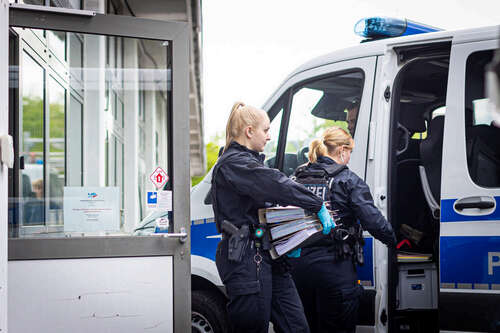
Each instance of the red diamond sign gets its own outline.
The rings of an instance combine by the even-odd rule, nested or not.
[[[163,187],[167,182],[169,178],[166,172],[160,167],[159,167],[151,174],[150,179],[157,189],[159,189]]]

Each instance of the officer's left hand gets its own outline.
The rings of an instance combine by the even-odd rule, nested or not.
[[[299,258],[301,254],[301,248],[296,248],[298,249],[293,250],[285,255],[288,257],[291,258]]]

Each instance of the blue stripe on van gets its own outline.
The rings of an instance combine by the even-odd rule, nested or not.
[[[215,257],[217,246],[220,240],[220,237],[216,237],[219,235],[216,229],[216,226],[212,219],[204,219],[203,221],[199,220],[195,221],[197,223],[192,223],[191,228],[191,253],[194,255],[198,255],[215,261]]]
[[[454,211],[453,205],[457,199],[451,199],[441,200],[441,222],[454,222],[477,221],[483,221],[496,220],[500,221],[500,196],[495,196],[496,206],[495,211],[488,215],[478,216],[468,216],[460,214]]]
[[[440,279],[441,283],[459,284],[466,285],[465,289],[476,289],[475,285],[480,284],[487,285],[487,289],[500,289],[500,236],[442,236],[440,240]]]

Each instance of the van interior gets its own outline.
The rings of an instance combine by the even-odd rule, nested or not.
[[[443,140],[450,52],[451,43],[439,43],[427,50],[399,49],[399,59],[406,59],[406,64],[398,74],[394,85],[391,120],[391,146],[389,188],[389,219],[396,233],[398,244],[396,251],[390,251],[389,272],[389,329],[393,332],[438,332],[443,319],[442,311],[438,315],[439,283],[439,240],[441,183]],[[493,126],[490,121],[481,118],[479,105],[485,100],[484,78],[485,67],[492,59],[493,51],[482,51],[471,54],[468,59],[466,73],[465,124],[467,159],[471,179],[478,185],[489,187],[500,187],[500,129]],[[417,289],[427,285],[426,299],[413,299],[404,287],[411,277],[411,287]],[[412,262],[404,257],[420,254],[422,262]],[[411,56],[418,53],[418,58]]]

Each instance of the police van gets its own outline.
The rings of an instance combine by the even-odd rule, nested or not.
[[[308,144],[329,126],[341,126],[350,130],[356,144],[348,167],[366,181],[370,187],[376,204],[394,228],[398,241],[398,249],[389,249],[365,232],[365,264],[358,268],[359,281],[364,287],[357,332],[492,332],[500,329],[500,129],[492,124],[491,106],[485,91],[485,73],[499,44],[499,26],[456,31],[444,31],[409,21],[384,18],[371,18],[359,21],[355,30],[367,38],[367,42],[314,59],[293,71],[263,106],[271,120],[271,140],[266,148],[266,164],[289,175],[300,165],[307,162]],[[224,290],[214,262],[216,247],[220,237],[216,231],[210,198],[211,176],[211,172],[191,191],[191,210],[193,314],[193,329],[225,332]]]

